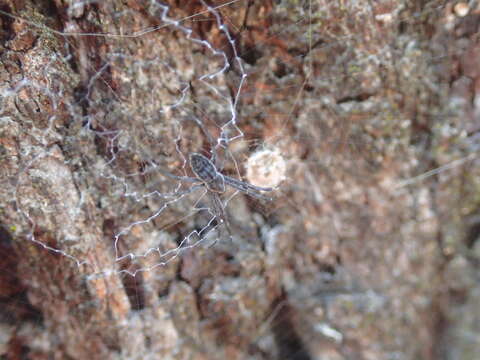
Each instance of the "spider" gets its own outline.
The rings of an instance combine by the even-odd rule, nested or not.
[[[229,223],[226,216],[225,207],[220,196],[226,192],[227,185],[241,192],[258,199],[269,201],[273,199],[264,195],[261,192],[270,192],[274,190],[273,188],[256,186],[223,174],[219,171],[214,163],[216,160],[216,155],[215,147],[212,148],[212,160],[199,153],[194,152],[189,154],[188,161],[190,167],[195,177],[174,175],[169,172],[158,167],[157,168],[161,173],[171,178],[182,181],[189,182],[194,184],[190,189],[172,194],[178,196],[190,193],[199,187],[203,187],[207,190],[207,194],[212,204],[212,213],[219,223],[224,223],[231,239],[232,235]],[[194,120],[201,129],[211,144],[213,143],[213,138],[200,120],[195,118]]]

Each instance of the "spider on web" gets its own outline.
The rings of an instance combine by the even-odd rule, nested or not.
[[[202,154],[194,152],[190,153],[188,157],[188,163],[195,177],[175,175],[167,171],[157,167],[157,170],[164,175],[179,181],[193,183],[194,185],[188,189],[183,191],[177,192],[171,195],[181,196],[192,192],[197,189],[202,187],[206,189],[206,193],[210,200],[212,205],[212,215],[216,218],[218,223],[224,224],[231,239],[232,237],[230,226],[226,216],[225,207],[220,196],[225,193],[228,186],[248,195],[261,200],[271,201],[273,199],[262,194],[262,192],[271,192],[275,188],[256,186],[221,173],[216,165],[217,159],[216,149],[214,145],[215,141],[203,124],[198,118],[194,118],[195,123],[199,126],[209,142],[212,146],[211,152],[212,156],[210,159]]]

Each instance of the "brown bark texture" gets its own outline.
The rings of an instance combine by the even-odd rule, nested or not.
[[[479,359],[480,289],[478,278],[480,259],[480,167],[477,158],[480,124],[479,2],[411,0],[320,0],[152,1],[0,0],[0,358],[13,359]],[[212,157],[219,173],[274,190],[237,192],[226,182],[216,182],[216,188],[198,181],[189,166],[188,155],[195,152]],[[267,155],[253,165],[253,155],[263,151]]]

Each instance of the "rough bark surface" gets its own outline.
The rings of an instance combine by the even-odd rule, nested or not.
[[[0,4],[0,254],[0,356],[10,359],[476,359],[479,353],[480,290],[477,275],[480,258],[479,236],[480,169],[478,159],[480,52],[478,32],[480,9],[473,1],[467,12],[455,2],[391,0],[379,1],[238,1],[210,13],[200,1],[169,1],[169,18],[180,19],[191,35],[174,26],[165,26],[156,1],[103,1],[99,2],[4,0]],[[182,166],[177,150],[185,154],[209,147],[208,140],[190,118],[196,115],[216,139],[231,110],[213,89],[234,95],[242,75],[231,46],[214,19],[217,13],[232,35],[248,76],[237,105],[239,126],[246,136],[223,153],[223,171],[230,174],[243,173],[243,163],[257,146],[277,149],[287,161],[286,179],[275,191],[272,203],[264,203],[240,194],[231,199],[226,210],[234,240],[220,240],[213,246],[196,246],[168,259],[160,255],[177,248],[186,234],[205,225],[205,217],[191,215],[193,200],[170,202],[161,215],[121,233],[129,224],[147,218],[165,204],[165,199],[140,196],[154,189],[166,195],[179,182],[142,171],[154,162],[171,171]],[[227,54],[232,68],[211,80],[212,88],[201,85],[198,76],[214,72],[222,63],[202,44],[190,41],[189,36],[204,40]],[[159,109],[178,100],[182,84],[191,84],[189,93],[179,106],[163,113]],[[156,256],[128,256],[156,248]],[[134,33],[156,27],[156,31]]]

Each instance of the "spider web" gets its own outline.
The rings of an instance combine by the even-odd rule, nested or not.
[[[89,79],[84,89],[79,89],[78,99],[70,113],[76,126],[74,138],[97,138],[104,150],[103,161],[94,165],[109,188],[110,196],[125,199],[126,208],[148,206],[154,210],[141,212],[137,219],[126,219],[125,223],[118,224],[114,234],[115,262],[154,255],[159,258],[153,265],[135,271],[121,270],[132,275],[137,271],[163,266],[186,250],[199,245],[210,232],[214,232],[218,224],[212,225],[216,219],[205,199],[206,191],[189,192],[188,185],[165,176],[165,171],[186,176],[189,170],[187,162],[188,154],[193,151],[208,152],[210,156],[219,149],[227,150],[230,143],[244,136],[237,124],[237,107],[246,74],[233,39],[218,10],[232,2],[213,8],[204,3],[201,12],[176,20],[170,16],[168,6],[154,2],[149,9],[150,15],[159,20],[160,25],[149,27],[139,19],[139,13],[133,10],[120,11],[115,19],[124,24],[131,20],[132,28],[121,28],[119,33],[102,34],[77,31],[73,29],[60,33],[40,25],[28,22],[34,30],[49,31],[63,38],[67,56],[55,58],[43,71],[46,77],[56,70],[57,62],[68,62],[74,53],[81,55],[82,39],[102,39],[110,47],[105,56],[99,57],[100,65],[87,64],[83,71]],[[157,246],[134,246],[136,252],[121,253],[118,243],[135,228],[152,222],[158,218],[160,222],[155,238],[162,238],[162,230],[187,221],[200,212],[206,212],[205,224],[182,235],[178,245],[172,249],[162,250]],[[54,91],[27,77],[5,92],[8,97],[15,97],[27,88],[34,88],[52,101],[54,110],[58,108],[62,90]],[[203,39],[184,23],[197,17],[218,29],[221,46],[217,48],[210,41]],[[204,136],[195,125],[196,121],[206,128],[208,120],[216,132],[215,141],[206,150],[203,146]],[[80,266],[89,263],[85,260],[37,240],[33,232],[29,238],[47,249],[69,257]],[[176,33],[181,39],[173,46],[157,43],[162,30]],[[48,120],[47,128],[38,135],[44,144],[58,116],[53,114]],[[144,48],[134,48],[137,41],[152,42],[152,52],[146,56],[137,54]],[[19,200],[19,209],[30,221],[34,229],[37,225],[34,219],[24,209]],[[151,95],[149,98],[140,98],[135,93],[147,89]],[[47,152],[36,157],[24,168],[29,169],[36,160],[51,154]],[[129,119],[143,117],[141,129]],[[83,4],[75,4],[67,12],[74,12]],[[78,110],[88,107],[86,116]],[[78,45],[72,38],[81,39]],[[184,55],[183,63],[177,59]],[[105,269],[106,273],[117,270]],[[230,58],[225,49],[232,53]],[[185,57],[185,52],[193,54]],[[237,172],[240,167],[235,163]]]
[[[120,195],[142,204],[146,201],[152,202],[154,211],[136,221],[130,222],[114,235],[116,262],[128,259],[155,257],[153,265],[137,269],[133,272],[127,269],[121,271],[133,275],[139,271],[144,271],[165,265],[183,252],[200,245],[210,232],[215,232],[219,222],[215,215],[205,201],[206,189],[201,190],[198,185],[185,184],[169,177],[170,171],[185,177],[190,173],[187,162],[188,154],[194,151],[207,151],[201,147],[205,135],[198,132],[198,129],[207,129],[204,124],[210,116],[218,120],[212,124],[218,131],[213,143],[212,137],[208,156],[211,157],[220,148],[227,148],[232,141],[241,138],[243,134],[237,124],[237,104],[246,75],[242,62],[237,53],[234,40],[217,10],[203,3],[207,12],[214,19],[205,19],[221,30],[225,46],[231,49],[233,55],[230,60],[225,50],[217,50],[209,41],[200,39],[193,34],[193,30],[168,17],[168,6],[159,5],[162,22],[173,27],[183,33],[192,53],[201,53],[209,59],[208,64],[200,69],[195,68],[196,59],[192,58],[190,64],[180,64],[173,59],[143,62],[139,65],[135,58],[131,63],[120,53],[122,66],[129,68],[139,67],[163,66],[162,73],[171,73],[160,86],[161,94],[156,95],[162,102],[151,109],[158,113],[158,117],[146,114],[145,128],[138,132],[130,128],[125,135],[120,131],[107,141],[110,154],[109,169],[118,167],[121,171],[124,163],[135,162],[140,153],[140,161],[145,164],[141,172],[133,173],[119,173],[115,171],[105,176],[113,181],[119,188]],[[119,241],[136,227],[153,222],[158,218],[160,222],[159,231],[186,221],[203,212],[207,214],[205,224],[180,236],[180,240],[177,246],[166,250],[159,247],[140,247],[137,251],[123,254],[119,250]],[[230,87],[224,74],[233,66],[238,73]],[[165,104],[165,99],[169,98],[168,93],[174,94],[172,99]],[[169,128],[162,124],[171,122],[174,126]],[[162,217],[169,217],[169,221],[163,221]],[[199,124],[200,128],[194,129],[195,124]],[[172,209],[175,214],[167,214]],[[126,144],[120,148],[119,143]],[[166,83],[170,88],[165,89]],[[196,95],[192,97],[192,90]],[[149,83],[148,88],[153,89]]]
[[[47,251],[69,258],[80,267],[87,267],[90,281],[113,274],[165,273],[187,253],[264,246],[268,254],[276,254],[276,235],[285,230],[284,212],[299,212],[293,221],[306,217],[308,197],[320,205],[328,195],[320,191],[335,175],[329,168],[360,179],[388,159],[382,157],[385,148],[404,150],[402,137],[394,138],[392,134],[401,134],[411,127],[410,120],[394,106],[397,101],[379,90],[388,80],[404,90],[407,86],[403,79],[432,71],[447,67],[450,61],[449,49],[438,49],[425,57],[424,45],[407,39],[395,41],[382,38],[382,27],[413,26],[423,16],[441,16],[446,6],[433,2],[416,13],[408,1],[397,8],[379,11],[362,3],[359,8],[371,24],[368,33],[356,33],[357,24],[352,19],[338,22],[336,26],[326,21],[332,17],[342,18],[340,5],[329,2],[279,2],[271,18],[260,12],[247,14],[247,0],[234,0],[209,6],[203,2],[183,7],[168,6],[153,1],[141,9],[133,5],[114,12],[113,20],[94,18],[95,1],[75,2],[65,11],[73,18],[91,16],[92,29],[79,29],[73,20],[70,28],[55,30],[55,24],[44,25],[44,16],[25,21],[18,18],[11,19],[44,44],[45,52],[54,40],[62,45],[42,71],[40,78],[26,73],[1,90],[5,102],[17,102],[25,115],[35,111],[20,106],[33,94],[53,108],[46,118],[31,121],[30,134],[38,145],[28,148],[13,196],[18,210],[30,223],[28,238]],[[210,158],[216,152],[221,172],[245,181],[245,167],[250,154],[263,149],[276,150],[288,163],[288,177],[274,192],[275,200],[269,203],[258,202],[231,189],[221,198],[234,232],[232,240],[225,236],[224,226],[215,215],[205,188],[170,176],[193,176],[187,161],[189,153],[198,152]],[[79,214],[94,205],[105,221],[100,226],[105,234],[90,245],[111,247],[112,260],[99,266],[84,253],[78,255],[74,244],[85,235],[66,230],[57,235],[61,240],[46,242],[37,230],[49,223],[36,213],[32,204],[42,200],[27,198],[32,179],[52,176],[52,167],[58,178],[53,183],[67,183],[57,193],[77,194],[64,204],[47,203],[41,211],[56,213],[71,209],[60,221],[69,221],[72,229],[85,219]],[[466,163],[475,157],[475,148],[444,159],[444,164],[431,170],[420,168],[418,177],[409,177],[413,164],[405,164],[405,178],[385,180],[402,191],[431,176]],[[417,127],[421,128],[423,118],[456,120],[459,103],[437,110],[424,107]],[[248,27],[248,16],[264,17],[269,24],[268,34]],[[462,126],[446,126],[443,121],[436,130],[449,139],[461,137]],[[358,194],[356,185],[345,181],[338,190],[342,199],[352,199]],[[99,33],[93,24],[112,20],[111,32]],[[442,77],[437,85],[424,83],[417,91],[442,91]],[[69,168],[80,191],[70,187],[66,173]],[[316,152],[311,157],[305,144],[315,144]],[[398,79],[388,78],[392,69],[402,74]],[[63,96],[75,96],[75,102],[63,103]],[[384,118],[392,118],[390,129],[384,129]],[[409,138],[420,142],[425,140],[420,133]],[[294,201],[287,198],[290,192],[301,194]],[[338,232],[346,237],[348,231],[339,224]],[[359,124],[366,116],[371,119],[366,127]],[[64,155],[59,150],[58,138],[68,139],[60,145]],[[15,126],[4,117],[4,125]],[[76,71],[62,71],[73,65]],[[41,111],[48,106],[39,101]],[[324,171],[325,181],[317,176]],[[95,223],[95,211],[89,220]],[[63,131],[58,124],[68,124]]]

